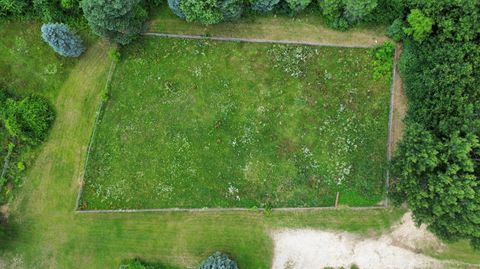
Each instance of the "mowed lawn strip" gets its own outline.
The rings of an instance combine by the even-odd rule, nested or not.
[[[208,36],[279,40],[299,41],[341,45],[373,46],[382,43],[389,39],[384,35],[388,26],[380,25],[365,25],[357,26],[341,33],[327,26],[316,3],[306,10],[294,16],[265,14],[257,15],[249,14],[237,21],[233,22],[227,22],[206,26],[199,23],[187,22],[176,16],[168,7],[166,1],[153,14],[154,18],[149,23],[144,31],[174,34],[204,35]]]
[[[291,45],[283,45],[160,38],[146,38],[124,50],[124,59],[118,65],[113,77],[111,95],[99,127],[86,173],[86,183],[81,209],[147,208],[258,207],[308,207],[333,205],[336,191],[341,191],[341,204],[356,206],[374,205],[382,200],[384,187],[389,99],[389,76],[377,81],[373,80],[372,59],[370,49],[349,49]]]

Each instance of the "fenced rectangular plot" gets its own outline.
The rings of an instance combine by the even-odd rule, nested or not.
[[[332,206],[336,192],[340,191],[340,204],[355,206],[375,205],[382,200],[384,191],[389,103],[389,78],[373,80],[372,56],[368,49],[335,48],[295,45],[263,44],[158,38],[145,38],[140,42],[127,48],[113,76],[111,87],[111,95],[97,129],[85,174],[85,184],[80,203],[80,209],[179,208],[230,207],[305,207]]]

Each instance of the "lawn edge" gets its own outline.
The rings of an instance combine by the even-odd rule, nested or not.
[[[95,121],[90,138],[88,145],[84,163],[82,171],[81,180],[79,184],[80,185],[76,200],[75,207],[75,211],[80,211],[80,204],[83,194],[84,187],[85,183],[85,176],[89,159],[90,159],[91,152],[95,138],[96,133],[107,104],[108,100],[108,96],[110,92],[110,87],[114,71],[116,67],[117,61],[112,60],[110,66],[107,78],[104,89],[104,93],[107,97],[107,98],[103,98],[97,108]]]

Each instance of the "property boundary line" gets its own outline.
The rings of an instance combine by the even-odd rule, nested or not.
[[[267,211],[278,212],[287,212],[312,211],[335,210],[347,209],[352,210],[382,210],[387,208],[382,205],[378,206],[350,207],[341,207],[335,208],[334,206],[326,207],[298,207],[276,208],[269,209],[263,208],[238,208],[240,207],[232,208],[163,208],[141,209],[115,209],[107,210],[109,209],[101,210],[77,210],[76,213],[137,213],[160,212],[263,212]]]
[[[141,35],[148,36],[165,37],[170,38],[193,39],[206,40],[223,41],[238,42],[261,43],[288,44],[294,45],[295,44],[300,45],[319,46],[326,47],[349,48],[371,48],[376,45],[348,45],[344,44],[342,45],[330,43],[317,42],[311,41],[304,41],[282,40],[265,39],[249,38],[226,37],[220,36],[212,36],[198,35],[176,34],[161,33],[151,32],[145,32]]]
[[[389,119],[388,123],[387,154],[387,160],[390,164],[392,157],[392,150],[393,136],[392,132],[393,128],[393,117],[395,102],[395,81],[397,74],[396,70],[397,66],[397,52],[399,52],[398,48],[396,45],[394,52],[392,70],[392,79],[390,89],[390,102]],[[388,167],[386,172],[385,187],[385,195],[384,206],[388,208],[389,201],[388,197],[390,186],[390,168]]]
[[[323,210],[349,209],[350,210],[382,210],[388,208],[388,195],[390,176],[390,172],[387,168],[385,183],[385,196],[383,204],[374,206],[361,206],[353,207],[345,206],[337,207],[333,206],[319,207],[293,207],[273,208],[269,209],[263,208],[177,208],[161,208],[139,209],[109,209],[87,210],[80,210],[79,207],[85,181],[84,178],[86,171],[89,158],[97,128],[101,119],[105,106],[108,101],[102,101],[98,108],[94,127],[88,147],[79,191],[76,202],[75,213],[85,214],[94,213],[137,213],[160,212],[263,212],[267,211],[280,212],[318,211]],[[279,40],[258,39],[219,37],[211,37],[196,35],[184,35],[174,34],[154,33],[148,32],[141,35],[158,37],[188,39],[201,39],[221,41],[235,41],[240,42],[263,43],[294,44],[316,46],[346,48],[371,48],[375,46],[372,46],[337,45],[325,43]],[[393,61],[392,76],[392,81],[390,87],[390,100],[387,143],[387,160],[391,161],[392,149],[391,145],[392,141],[392,128],[394,105],[395,82],[397,59],[397,48],[395,48]],[[113,71],[117,62],[112,61],[106,85],[106,91],[111,92],[108,88],[111,82]]]
[[[96,116],[94,126],[90,138],[86,154],[83,168],[81,176],[80,187],[79,191],[77,195],[75,206],[75,211],[79,211],[80,201],[83,194],[83,190],[85,182],[85,176],[89,159],[90,159],[90,155],[98,126],[100,122],[105,109],[106,104],[109,100],[104,100],[102,96],[102,100],[98,107],[96,111]],[[107,78],[104,89],[104,94],[109,95],[110,91],[110,86],[116,65],[116,61],[112,60]]]

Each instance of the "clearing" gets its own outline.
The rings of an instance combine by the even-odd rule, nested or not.
[[[382,201],[384,189],[390,88],[390,73],[378,81],[373,80],[373,58],[369,49],[360,49],[212,41],[163,38],[146,38],[124,50],[124,59],[117,66],[111,86],[111,94],[96,135],[86,172],[86,183],[81,204],[81,209],[182,208],[227,207],[304,207],[333,206],[337,190],[341,193],[341,204],[352,206],[374,205]]]

